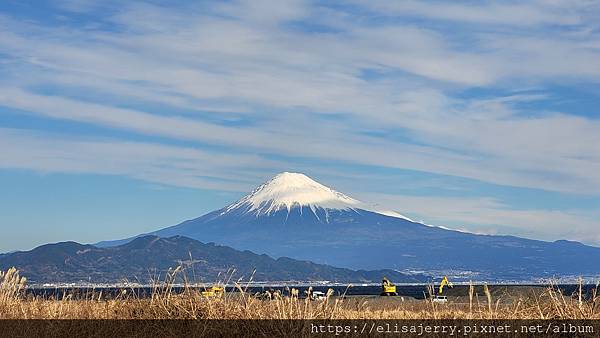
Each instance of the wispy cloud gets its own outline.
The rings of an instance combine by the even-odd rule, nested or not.
[[[588,1],[541,1],[519,2],[514,1],[469,3],[437,1],[424,2],[420,1],[411,1],[393,2],[381,0],[365,2],[355,2],[379,13],[390,16],[413,17],[415,16],[439,20],[446,20],[461,23],[470,23],[492,25],[496,24],[514,26],[563,25],[573,25],[582,23],[580,10],[584,8],[592,8],[596,5]]]
[[[235,147],[240,150],[309,157],[416,170],[471,178],[501,184],[571,192],[592,193],[600,188],[599,160],[595,152],[600,134],[594,132],[600,123],[579,117],[559,115],[530,119],[487,119],[440,111],[426,117],[407,112],[412,118],[402,124],[416,141],[423,140],[424,145],[395,141],[382,137],[364,135],[344,124],[334,121],[319,121],[318,126],[313,119],[286,117],[266,121],[259,126],[245,127],[228,127],[186,117],[156,115],[138,111],[50,96],[34,94],[4,87],[0,95],[0,104],[49,117],[97,124],[147,134]],[[501,107],[499,115],[503,116],[507,107]],[[495,107],[488,115],[497,115]]]
[[[282,164],[259,156],[209,151],[186,147],[170,146],[146,142],[119,141],[102,139],[75,139],[55,134],[32,132],[15,129],[0,128],[0,149],[3,155],[0,161],[0,168],[18,168],[46,172],[84,173],[88,174],[121,175],[151,182],[177,186],[230,191],[242,191],[254,185],[262,171],[280,168]]]
[[[461,177],[495,184],[589,195],[600,195],[600,124],[597,113],[575,115],[568,111],[545,108],[544,104],[558,99],[548,88],[557,85],[582,87],[600,84],[600,37],[596,2],[582,1],[483,2],[473,3],[404,1],[396,2],[315,3],[308,1],[240,1],[163,6],[143,2],[113,3],[58,1],[60,24],[42,19],[24,20],[10,13],[0,14],[0,107],[25,119],[30,116],[88,124],[129,133],[137,141],[100,134],[102,140],[70,136],[3,129],[1,146],[6,155],[0,161],[4,167],[59,171],[79,171],[123,175],[159,183],[227,190],[241,189],[259,177],[305,160],[321,171],[318,162],[405,169]],[[114,167],[77,153],[95,151],[112,160]],[[523,225],[525,215],[515,211],[503,219]],[[446,215],[447,219],[477,223],[466,215]],[[557,219],[563,217],[547,210],[539,212]],[[132,160],[128,155],[137,152],[147,155]],[[493,215],[500,207],[494,208],[483,209]],[[557,234],[558,228],[538,231]],[[240,168],[250,168],[247,177]],[[185,147],[172,145],[183,140]]]

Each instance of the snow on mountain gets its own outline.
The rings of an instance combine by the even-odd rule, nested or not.
[[[310,209],[314,215],[317,215],[317,209],[332,210],[347,210],[351,211],[366,210],[392,217],[400,218],[411,221],[410,219],[394,211],[380,210],[321,184],[301,173],[282,172],[261,185],[249,194],[225,208],[221,215],[236,210],[243,210],[248,213],[252,213],[257,216],[266,215],[285,209],[289,212],[292,208],[299,207]]]

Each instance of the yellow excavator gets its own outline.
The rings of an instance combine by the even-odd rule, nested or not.
[[[205,290],[201,292],[202,296],[209,297],[219,297],[224,295],[224,287],[222,286],[212,286],[205,289]]]
[[[448,280],[447,276],[444,276],[442,280],[438,289],[438,293],[440,296],[443,292],[444,285],[445,286],[449,286],[447,287],[452,288],[453,286],[453,284]]]
[[[380,295],[383,296],[397,296],[396,287],[396,285],[390,281],[387,277],[383,277],[382,284],[382,291]]]
[[[449,302],[447,296],[443,295],[442,295],[444,287],[444,286],[448,286],[449,288],[453,288],[453,284],[448,280],[447,276],[444,276],[439,286],[437,295],[432,295],[432,298],[433,302],[438,303],[445,303]]]

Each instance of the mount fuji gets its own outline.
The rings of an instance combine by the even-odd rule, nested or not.
[[[551,242],[508,236],[483,235],[456,231],[416,222],[394,211],[381,210],[320,184],[303,174],[285,172],[277,175],[234,203],[200,217],[151,233],[160,237],[185,236],[204,242],[212,242],[275,257],[288,257],[353,269],[393,269],[401,271],[418,271],[432,274],[443,273],[467,279],[506,280],[524,281],[538,278],[600,275],[600,248],[563,240]],[[98,246],[115,246],[130,240],[99,242]]]

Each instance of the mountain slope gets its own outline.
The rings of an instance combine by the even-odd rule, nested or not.
[[[194,281],[213,282],[227,274],[231,269],[235,269],[233,280],[240,278],[247,280],[255,270],[253,281],[305,281],[326,280],[340,282],[379,282],[382,276],[387,276],[398,282],[426,281],[423,275],[407,275],[392,271],[356,271],[287,258],[274,259],[266,255],[260,255],[247,251],[239,251],[229,247],[203,243],[186,237],[178,236],[163,238],[156,236],[143,236],[123,245],[107,248],[100,248],[90,245],[84,245],[73,242],[67,242],[45,245],[26,252],[17,252],[0,257],[0,271],[15,266],[33,283],[70,282],[116,282],[125,280],[149,283],[151,277],[163,276],[168,269],[182,264],[191,268],[186,269],[189,279]]]
[[[379,210],[320,184],[301,174],[283,173],[278,175],[235,203],[201,217],[152,233],[164,237],[181,235],[207,242],[213,242],[278,257],[285,256],[354,269],[375,269],[422,270],[434,272],[463,274],[467,278],[526,280],[530,278],[572,275],[600,275],[600,269],[595,263],[600,257],[600,249],[575,242],[566,241],[548,242],[508,236],[479,235],[455,231],[414,222],[398,213]],[[98,243],[103,246],[115,245],[120,242]]]

